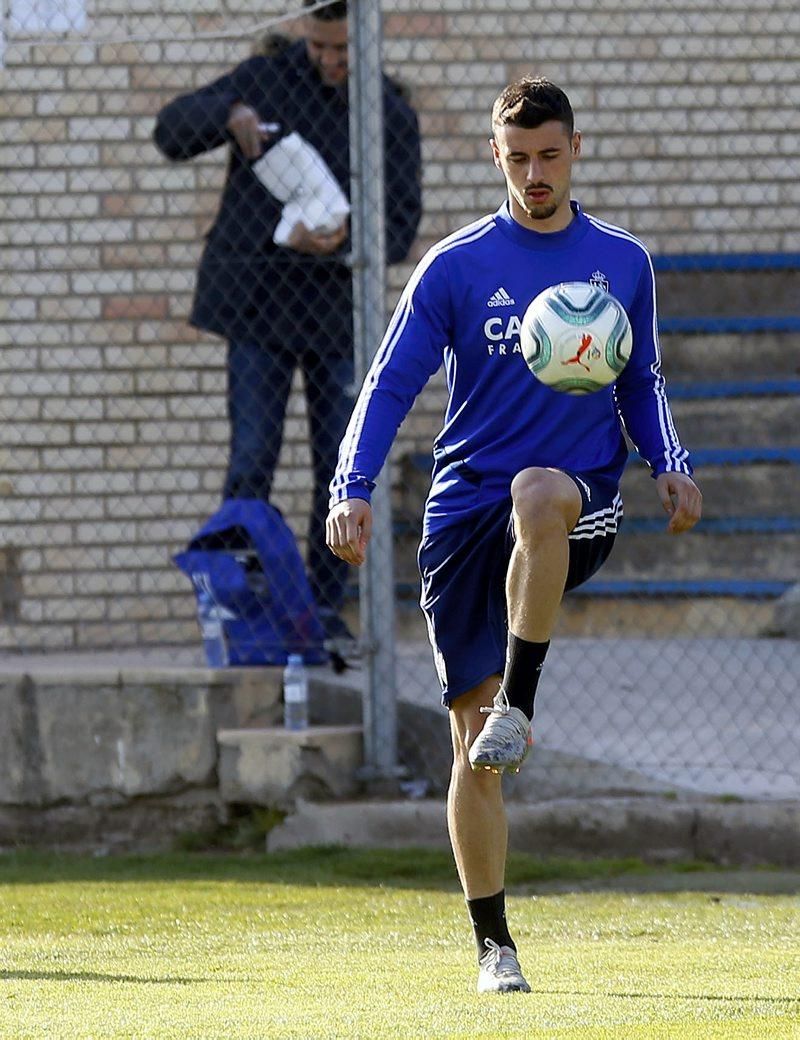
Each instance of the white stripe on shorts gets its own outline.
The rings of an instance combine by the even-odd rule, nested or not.
[[[580,539],[587,539],[612,534],[616,534],[619,522],[623,514],[623,505],[621,496],[618,492],[611,506],[593,513],[581,517],[575,527],[569,535],[569,539],[575,540]]]

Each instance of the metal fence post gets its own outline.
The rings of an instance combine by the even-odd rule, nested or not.
[[[350,5],[350,132],[355,354],[357,377],[362,380],[384,331],[386,307],[385,288],[386,247],[385,236],[383,88],[381,62],[382,34],[380,0],[354,0]],[[367,673],[363,704],[365,759],[364,780],[380,783],[391,782],[397,777],[397,719],[394,630],[394,576],[390,497],[390,471],[388,460],[372,500],[374,515],[372,538],[366,562],[360,571],[361,627]]]

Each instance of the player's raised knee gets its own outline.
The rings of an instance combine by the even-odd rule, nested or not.
[[[580,510],[580,496],[573,482],[565,474],[540,467],[530,467],[517,474],[511,483],[511,492],[515,521],[526,528],[556,525],[560,526],[565,524],[569,527],[572,513]]]

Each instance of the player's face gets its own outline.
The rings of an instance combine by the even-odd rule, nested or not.
[[[305,29],[304,33],[309,60],[316,69],[323,82],[329,86],[340,86],[346,82],[348,74],[347,18],[325,21],[308,16],[305,20]]]
[[[496,126],[492,149],[495,164],[505,176],[512,216],[525,227],[544,232],[560,230],[571,221],[570,194],[572,164],[580,153],[580,135],[577,131],[571,136],[561,122],[553,120],[531,129],[513,126]]]

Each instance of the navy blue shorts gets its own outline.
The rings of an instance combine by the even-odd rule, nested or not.
[[[455,524],[424,537],[417,555],[422,584],[421,606],[425,615],[444,706],[490,676],[503,673],[507,641],[505,578],[514,542],[511,495],[472,517],[468,525]],[[565,590],[579,586],[597,571],[611,551],[622,516],[622,501],[616,483],[592,476],[564,471],[574,480],[582,496],[581,514],[569,538],[569,567]]]

